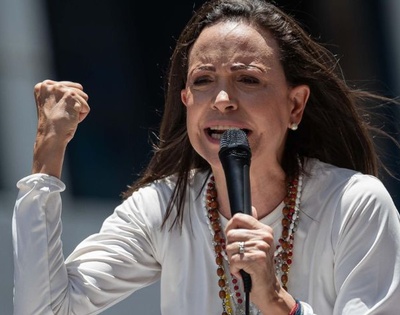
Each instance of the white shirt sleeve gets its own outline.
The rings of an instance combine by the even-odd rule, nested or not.
[[[363,176],[363,180],[349,183],[343,198],[338,200],[343,211],[339,212],[336,222],[342,222],[336,229],[332,240],[335,250],[334,270],[335,278],[335,288],[338,293],[333,314],[392,314],[397,307],[400,296],[400,218],[391,198],[382,183],[375,178]]]
[[[60,237],[62,228],[60,219],[61,213],[61,203],[60,192],[65,189],[65,185],[58,179],[44,174],[36,174],[21,179],[17,184],[19,192],[15,206],[12,224],[12,228],[14,252],[14,315],[31,314],[54,314],[51,307],[54,291],[65,291],[68,284],[66,268],[65,269]]]
[[[319,164],[311,171],[303,190],[299,228],[295,236],[293,262],[290,272],[289,292],[303,303],[304,314],[333,315],[347,315],[360,314],[364,315],[395,314],[398,307],[400,295],[400,223],[399,214],[388,192],[380,181],[372,176],[359,174],[352,171]]]
[[[130,198],[115,209],[114,213],[105,221],[100,232],[92,235],[82,241],[68,258],[64,262],[61,237],[61,193],[66,187],[59,179],[43,174],[34,174],[20,180],[17,185],[20,190],[15,206],[13,218],[13,237],[15,269],[14,300],[14,315],[73,314],[96,314],[123,299],[136,290],[159,280],[160,268],[152,248],[148,241],[151,228],[145,218],[136,210],[136,215],[131,215],[135,208],[141,206],[140,201]]]

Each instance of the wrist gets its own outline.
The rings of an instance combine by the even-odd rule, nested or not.
[[[300,301],[296,299],[295,301],[296,303],[291,310],[289,314],[290,315],[301,315],[303,314],[302,307]]]
[[[32,173],[42,173],[46,174],[60,178],[61,176],[63,162],[66,149],[66,144],[61,141],[55,137],[46,137],[38,135],[34,144],[33,157]]]
[[[257,305],[262,313],[264,315],[297,315],[301,313],[292,313],[293,311],[297,312],[298,306],[297,301],[290,295],[286,292],[285,293],[287,294],[280,295],[277,297],[270,300],[266,303],[262,305]]]

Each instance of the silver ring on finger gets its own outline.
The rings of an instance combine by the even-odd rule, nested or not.
[[[245,252],[245,242],[241,241],[241,243],[240,241],[238,245],[239,247],[239,254],[244,254]]]

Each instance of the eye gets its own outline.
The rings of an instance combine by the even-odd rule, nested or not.
[[[193,85],[198,86],[206,85],[207,84],[213,82],[212,78],[208,76],[203,76],[199,77],[193,80]]]
[[[257,78],[252,76],[240,76],[238,79],[238,81],[243,83],[253,85],[261,83],[259,82],[261,81]]]

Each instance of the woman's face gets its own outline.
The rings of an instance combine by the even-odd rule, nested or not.
[[[195,150],[214,167],[221,167],[218,156],[220,137],[223,131],[230,128],[240,128],[246,130],[252,153],[252,168],[273,163],[280,163],[289,126],[293,123],[299,123],[309,94],[309,88],[305,86],[292,87],[288,85],[281,65],[279,61],[279,50],[276,42],[269,33],[262,33],[247,24],[235,22],[222,22],[204,29],[190,50],[186,88],[181,91],[181,98],[187,109],[187,126],[189,138]]]

